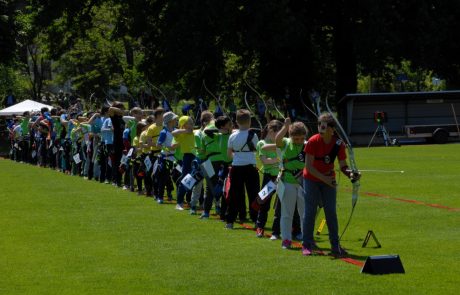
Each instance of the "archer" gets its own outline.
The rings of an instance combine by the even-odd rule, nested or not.
[[[340,169],[343,173],[353,181],[359,180],[360,174],[349,170],[346,159],[345,143],[337,136],[335,130],[336,124],[332,114],[326,113],[322,113],[318,119],[318,134],[313,135],[308,141],[305,147],[305,168],[303,173],[305,194],[304,195],[305,201],[304,230],[302,248],[302,254],[306,256],[311,255],[316,247],[313,237],[314,226],[317,207],[323,205],[326,218],[331,246],[331,254],[336,257],[341,257],[347,254],[346,250],[341,247],[339,241],[336,207],[337,186],[334,165],[335,159],[338,158]]]

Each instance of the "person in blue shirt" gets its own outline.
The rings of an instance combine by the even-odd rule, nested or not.
[[[101,129],[101,137],[102,135],[101,145],[99,149],[100,179],[99,177],[100,182],[109,183],[112,181],[112,163],[111,159],[113,152],[113,131],[112,122],[110,117],[105,117]]]
[[[91,162],[93,163],[93,176],[96,181],[98,181],[100,177],[100,164],[98,158],[99,160],[99,147],[101,143],[101,130],[103,123],[104,118],[103,118],[101,113],[93,120],[91,124],[92,142],[92,158]]]
[[[173,166],[174,160],[174,151],[175,147],[173,144],[173,136],[171,132],[174,130],[177,123],[178,116],[172,112],[166,112],[163,116],[163,128],[159,135],[157,146],[161,148],[161,152],[160,156],[158,160],[160,164],[159,163],[158,184],[158,191],[157,202],[162,205],[163,201],[163,196],[165,188],[170,181],[171,183],[171,170]]]
[[[12,89],[8,89],[7,93],[9,93],[5,96],[4,103],[4,107],[9,107],[15,104],[16,104],[16,99],[12,92]]]

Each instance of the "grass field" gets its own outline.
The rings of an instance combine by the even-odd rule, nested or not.
[[[356,148],[356,161],[360,169],[404,170],[404,173],[362,173],[360,196],[351,224],[342,241],[354,259],[362,261],[369,255],[399,254],[407,273],[377,276],[361,274],[359,267],[328,256],[302,257],[299,250],[281,250],[280,241],[256,238],[254,232],[237,225],[234,231],[223,230],[224,224],[216,220],[204,221],[175,210],[173,204],[159,205],[152,200],[109,186],[61,174],[57,172],[7,160],[0,160],[0,176],[2,187],[0,194],[0,294],[457,294],[460,284],[460,144],[405,146],[398,148]],[[350,184],[342,177],[339,184],[338,209],[339,223],[343,228],[351,209]],[[360,247],[368,230],[373,230],[383,247],[375,248],[372,240],[366,248]],[[319,247],[329,248],[326,228],[318,239]]]

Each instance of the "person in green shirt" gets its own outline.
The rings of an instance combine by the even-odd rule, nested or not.
[[[70,138],[72,143],[71,160],[71,175],[75,176],[76,175],[80,175],[81,171],[82,164],[82,160],[83,156],[81,152],[81,145],[83,138],[83,129],[81,125],[81,116],[78,121],[75,122],[74,127],[71,131],[70,134]]]
[[[30,161],[29,150],[30,152],[30,133],[29,129],[30,121],[30,112],[26,111],[26,113],[25,111],[20,119],[20,124],[22,132],[22,141],[20,141],[19,145],[21,148],[21,157],[22,161],[29,163]]]
[[[262,188],[271,181],[276,184],[276,179],[279,172],[279,159],[276,152],[275,136],[283,126],[283,123],[277,120],[271,120],[265,127],[262,133],[262,140],[259,141],[256,147],[257,149],[257,155],[262,165],[259,171],[263,173]],[[270,208],[271,199],[274,194],[271,194],[262,201],[259,196],[255,201],[258,208],[258,214],[256,224],[256,233],[257,237],[264,237],[264,230],[267,220],[268,212]]]
[[[216,193],[220,199],[220,207],[216,204],[216,214],[220,215],[220,220],[225,222],[225,217],[227,209],[227,203],[223,195],[223,187],[225,179],[227,176],[229,171],[229,167],[232,162],[232,158],[228,155],[227,151],[228,141],[231,134],[233,130],[233,122],[231,118],[226,116],[222,116],[216,119],[215,125],[219,130],[218,139],[220,147],[220,151],[222,158],[222,162],[218,171],[216,171],[218,178],[217,184],[215,189]]]
[[[299,180],[302,176],[305,159],[304,147],[308,132],[306,126],[301,122],[296,122],[292,124],[290,118],[286,118],[282,129],[277,134],[275,138],[276,145],[281,151],[281,161],[282,165],[280,175],[278,178],[278,196],[281,202],[281,224],[282,248],[287,249],[291,247],[292,239],[291,230],[294,212],[296,205],[300,216],[303,217],[304,213],[304,205],[303,190]],[[284,137],[289,131],[289,138]],[[284,191],[280,188],[284,187]]]
[[[225,116],[219,116],[215,121],[207,126],[204,130],[204,135],[202,138],[202,147],[207,160],[211,161],[215,173],[214,176],[206,181],[206,196],[204,202],[204,211],[200,218],[209,218],[213,200],[216,202],[216,213],[220,215],[221,213],[220,203],[222,194],[222,184],[224,176],[228,173],[228,166],[231,161],[227,154],[228,139],[233,126],[230,118]]]
[[[209,111],[202,111],[200,118],[201,128],[194,131],[195,145],[195,152],[196,162],[200,163],[206,159],[205,149],[203,147],[203,143],[202,139],[204,136],[204,130],[207,126],[213,122],[214,118],[213,114]],[[203,185],[203,180],[199,180],[194,186],[192,192],[190,207],[191,205],[190,215],[196,215],[197,206],[201,198]]]

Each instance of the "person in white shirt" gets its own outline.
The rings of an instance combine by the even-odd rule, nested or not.
[[[228,206],[226,220],[226,228],[231,229],[238,213],[240,213],[240,217],[244,222],[246,211],[246,203],[245,196],[247,191],[249,205],[253,203],[260,189],[260,181],[258,171],[256,167],[256,146],[258,142],[258,138],[254,131],[250,130],[251,122],[251,116],[248,110],[242,109],[237,111],[236,118],[239,129],[229,136],[227,152],[229,158],[233,158],[230,173],[230,189],[227,195]],[[250,207],[250,218],[255,223],[257,219],[257,211]]]

